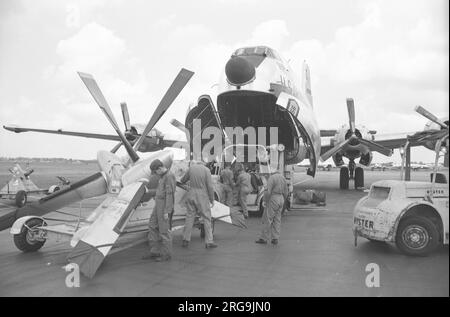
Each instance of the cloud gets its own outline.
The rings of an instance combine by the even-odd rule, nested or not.
[[[270,20],[262,23],[256,26],[253,31],[250,40],[247,41],[247,45],[264,45],[272,47],[279,49],[282,47],[283,42],[290,34],[287,27],[286,22],[282,20]]]
[[[124,40],[120,39],[110,30],[103,26],[93,22],[86,25],[70,38],[60,41],[57,46],[56,51],[62,60],[62,64],[58,67],[58,71],[65,75],[73,75],[75,71],[84,69],[97,72],[103,72],[110,71],[120,60],[126,52],[126,46]]]
[[[315,40],[302,40],[295,43],[287,53],[296,57],[301,56],[305,59],[310,60],[311,67],[315,69],[321,77],[326,76],[336,82],[354,83],[389,80],[404,81],[428,87],[442,87],[442,70],[448,68],[448,33],[435,23],[426,11],[417,12],[412,22],[408,23],[401,23],[397,17],[393,17],[388,14],[391,10],[390,2],[382,1],[368,2],[362,9],[364,13],[364,18],[359,24],[341,27],[335,33],[334,39],[328,43]],[[409,15],[406,9],[405,14]]]

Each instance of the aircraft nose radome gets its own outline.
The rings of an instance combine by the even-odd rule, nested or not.
[[[252,81],[255,77],[255,67],[248,62],[248,61],[241,57],[232,57],[227,63],[225,67],[225,72],[229,83],[233,85],[243,85],[248,83]]]

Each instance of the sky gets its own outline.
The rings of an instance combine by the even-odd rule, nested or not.
[[[168,123],[173,117],[184,123],[187,107],[202,94],[214,94],[214,87],[232,52],[239,47],[249,45],[267,45],[277,50],[298,74],[299,81],[302,61],[306,60],[310,67],[315,112],[321,129],[336,129],[348,122],[345,100],[348,96],[355,99],[356,122],[380,134],[422,130],[427,120],[413,111],[415,105],[421,105],[440,117],[448,116],[449,92],[449,2],[445,0],[320,0],[314,1],[292,0],[207,0],[202,1],[86,0],[0,0],[0,125],[12,124],[29,127],[115,134],[113,129],[94,102],[75,71],[93,73],[118,121],[122,124],[119,103],[127,101],[132,123],[146,123],[181,67],[194,71],[195,75],[157,125],[169,137],[182,137],[181,133]],[[25,133],[17,135],[0,128],[0,156],[55,157],[93,159],[99,149],[110,149],[116,144],[112,142],[65,136]],[[433,162],[434,154],[427,149],[413,149],[413,161]],[[374,162],[401,161],[397,150],[392,158],[374,154]]]

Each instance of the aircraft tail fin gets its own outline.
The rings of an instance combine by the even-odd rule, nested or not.
[[[312,96],[311,85],[310,70],[308,65],[305,60],[303,63],[302,76],[302,88],[306,98],[310,103],[312,107],[313,104],[313,100]]]

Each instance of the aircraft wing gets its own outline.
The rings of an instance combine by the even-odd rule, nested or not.
[[[373,135],[373,141],[380,145],[389,149],[395,149],[403,147],[406,143],[409,137],[412,146],[419,146],[424,144],[424,142],[438,139],[440,134],[440,130],[434,131],[429,130],[427,131],[419,131],[399,133],[385,134],[377,134]],[[321,154],[326,152],[335,146],[334,142],[332,137],[321,137]]]
[[[320,136],[323,137],[334,137],[336,135],[337,131],[338,130],[332,129],[328,129],[330,130],[320,130]]]
[[[374,135],[373,137],[373,141],[380,145],[381,145],[387,148],[394,149],[402,147],[406,144],[409,135],[410,136],[416,134],[416,132],[410,132],[406,133],[402,133],[384,134]]]
[[[25,128],[13,126],[3,126],[5,130],[11,131],[16,133],[29,132],[35,132],[52,134],[56,134],[74,136],[99,139],[107,140],[120,141],[120,138],[116,135],[111,135],[91,133],[77,132],[69,131],[65,131],[61,129],[55,130],[40,129],[30,128]]]

